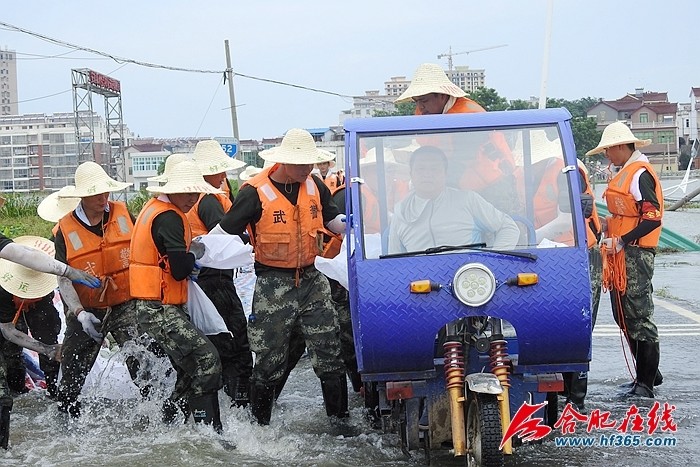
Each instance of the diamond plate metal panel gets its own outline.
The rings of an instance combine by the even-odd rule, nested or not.
[[[497,254],[474,252],[454,254],[356,261],[353,256],[350,263],[352,316],[360,371],[371,373],[429,370],[433,368],[435,338],[441,326],[464,316],[490,316],[499,317],[511,323],[517,334],[520,364],[527,365],[578,363],[590,360],[591,331],[590,292],[588,274],[587,251],[578,248],[534,249],[537,261]],[[476,308],[467,307],[452,296],[450,285],[455,272],[462,264],[480,262],[493,272],[499,285],[492,300],[486,304]],[[426,294],[409,294],[409,282],[427,278],[442,285],[442,290]],[[539,283],[533,286],[521,287],[505,285],[506,280],[523,272],[533,272],[539,274]]]

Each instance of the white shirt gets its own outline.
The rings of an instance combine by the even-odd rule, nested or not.
[[[391,220],[389,232],[389,254],[410,251],[421,251],[427,248],[446,245],[458,245],[485,242],[490,248],[507,250],[515,247],[521,234],[516,224],[509,216],[498,210],[476,193],[469,191],[462,191],[452,188],[446,188],[438,197],[432,200],[421,198],[413,192],[397,206]]]

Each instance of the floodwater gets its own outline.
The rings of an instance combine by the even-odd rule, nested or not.
[[[53,403],[39,389],[17,397],[12,415],[10,451],[0,451],[0,466],[136,466],[234,465],[257,466],[287,465],[312,466],[413,466],[426,464],[423,452],[417,451],[407,458],[401,451],[397,435],[373,430],[362,417],[362,399],[357,394],[350,394],[351,423],[360,436],[344,437],[329,424],[323,408],[320,386],[307,359],[303,359],[293,373],[274,410],[271,425],[263,428],[252,423],[246,410],[229,408],[226,395],[220,392],[224,430],[223,435],[216,435],[210,428],[187,423],[165,426],[160,421],[160,402],[109,398],[128,391],[108,387],[110,382],[118,381],[124,351],[112,355],[93,377],[94,384],[83,391],[83,416],[78,420],[67,420],[59,415]],[[560,447],[550,438],[541,444],[518,447],[505,465],[547,466],[554,465],[584,466],[593,465],[623,466],[695,464],[700,457],[697,436],[700,432],[699,367],[693,360],[700,338],[700,253],[673,253],[657,255],[655,277],[656,319],[661,335],[661,369],[666,380],[658,389],[657,401],[676,408],[669,415],[677,428],[675,432],[657,430],[653,435],[660,440],[674,439],[675,446],[653,447],[612,446]],[[631,380],[619,334],[612,320],[608,295],[603,295],[593,339],[593,355],[587,404],[589,410],[610,411],[611,420],[621,421],[632,404],[618,397],[618,385]],[[666,213],[666,226],[697,241],[700,234],[700,209]],[[447,451],[435,454],[429,465],[438,466],[464,465],[463,460],[454,458]],[[237,279],[244,306],[250,307],[251,274],[244,274]],[[164,361],[154,361],[156,372],[164,375],[167,365]],[[587,433],[579,427],[576,434],[599,437],[610,432]],[[641,413],[648,413],[650,403],[644,402],[638,406]],[[167,380],[159,395],[164,396],[173,381]]]

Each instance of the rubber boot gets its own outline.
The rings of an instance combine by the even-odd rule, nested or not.
[[[235,384],[232,398],[233,400],[233,406],[238,407],[247,407],[250,401],[250,381],[246,378],[238,378]]]
[[[10,416],[12,408],[12,402],[10,399],[9,405],[0,405],[0,448],[7,450],[9,443]]]
[[[276,398],[275,395],[275,391],[276,385],[252,385],[251,390],[250,397],[251,411],[256,420],[259,425],[269,425],[270,423],[272,408]]]
[[[638,352],[638,341],[629,338],[629,343],[632,354],[636,360]],[[659,369],[657,368],[656,374],[654,379],[653,386],[660,386],[663,382],[663,376]],[[636,381],[630,381],[632,382],[625,383],[620,385],[619,388],[627,390],[631,390],[634,386]]]
[[[637,341],[637,354],[636,363],[637,377],[634,385],[627,396],[634,396],[650,398],[654,398],[653,385],[658,369],[660,355],[659,342]]]
[[[73,418],[79,418],[81,414],[81,405],[80,401],[76,400],[69,400],[69,396],[64,392],[59,389],[56,397],[57,407],[60,412],[68,414]]]
[[[566,403],[571,403],[578,412],[582,414],[586,413],[585,403],[584,402],[587,392],[587,372],[570,372],[566,374],[565,382],[566,390]]]
[[[223,430],[220,414],[220,409],[218,397],[218,393],[209,393],[198,396],[189,397],[189,404],[192,414],[195,423],[202,423],[208,425],[212,425],[217,433],[221,433]]]
[[[341,376],[331,377],[321,379],[322,391],[326,412],[329,417],[345,418],[349,418],[348,403],[348,397],[347,380],[345,374]]]
[[[48,398],[53,399],[57,398],[58,391],[58,387],[57,383],[58,379],[58,375],[60,367],[60,363],[56,362],[49,362],[49,364],[45,365],[45,369],[41,369],[44,371],[46,386],[46,394]]]
[[[176,419],[178,411],[181,411],[183,414],[186,422],[189,416],[190,412],[190,408],[188,402],[184,399],[180,399],[174,400],[170,399],[166,399],[163,403],[162,410],[162,417],[163,423],[168,424],[173,424]]]

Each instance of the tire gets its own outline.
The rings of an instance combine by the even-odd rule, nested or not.
[[[502,467],[504,463],[504,456],[499,447],[502,438],[499,405],[495,395],[488,394],[470,393],[466,410],[465,425],[467,441],[467,447],[466,466],[471,467]]]

